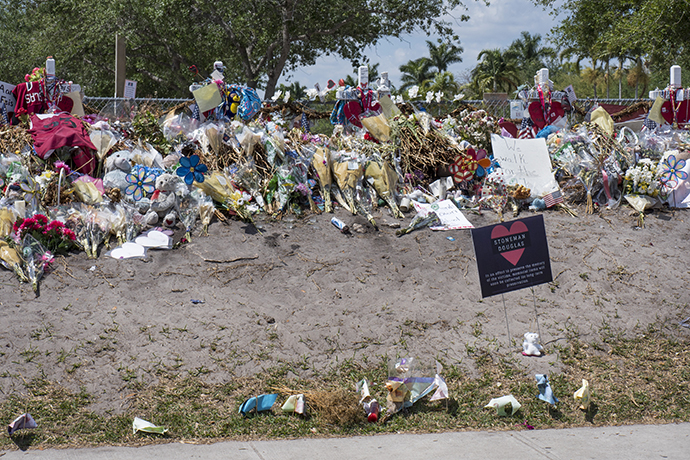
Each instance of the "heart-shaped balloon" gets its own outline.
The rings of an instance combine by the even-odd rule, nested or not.
[[[111,258],[119,259],[140,258],[145,257],[146,253],[146,249],[142,246],[138,244],[130,242],[126,242],[120,247],[113,249],[110,253]]]
[[[140,236],[135,239],[135,243],[147,248],[171,249],[172,245],[172,240],[169,236],[162,232],[156,230],[152,230],[143,235]]]

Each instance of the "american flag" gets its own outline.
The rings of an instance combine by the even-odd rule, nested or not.
[[[544,196],[543,199],[545,204],[547,208],[549,208],[559,203],[563,203],[563,198],[562,194],[560,190],[558,190]]]
[[[536,137],[535,128],[533,123],[530,118],[526,117],[522,119],[520,130],[518,133],[518,139],[532,139]]]
[[[310,128],[309,121],[305,112],[302,112],[300,123],[302,128],[304,129],[305,133],[310,132]]]
[[[647,117],[644,121],[643,124],[648,130],[655,130],[657,127],[658,126],[656,122],[652,120]]]
[[[199,120],[200,120],[200,113],[199,108],[197,104],[193,104],[192,113],[192,119]]]

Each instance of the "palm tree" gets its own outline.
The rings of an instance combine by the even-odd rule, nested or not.
[[[547,59],[552,59],[556,57],[556,52],[550,47],[542,46],[542,38],[540,34],[532,36],[528,31],[523,31],[520,38],[514,40],[507,50],[508,53],[515,58],[523,73],[523,78],[529,78],[540,68],[544,67]]]
[[[433,77],[433,74],[430,70],[430,59],[423,57],[415,60],[411,60],[407,63],[400,66],[399,69],[402,73],[401,80],[403,84],[400,88],[400,91],[404,91],[415,85],[420,87],[420,89],[424,88]]]
[[[648,83],[649,83],[650,79],[649,73],[648,73],[644,62],[641,57],[638,56],[635,60],[635,66],[629,69],[627,76],[627,82],[629,86],[635,86],[635,99],[639,98],[638,97],[638,93],[639,85],[642,84],[643,86],[642,93],[644,94],[646,92]]]
[[[582,79],[593,86],[594,94],[594,98],[597,99],[597,85],[601,82],[604,77],[603,73],[600,69],[596,68],[596,61],[594,61],[592,67],[588,67],[582,70],[581,75]]]
[[[447,70],[443,72],[437,72],[433,80],[429,84],[426,91],[442,92],[448,96],[456,94],[458,91],[460,86],[458,82],[456,82],[453,74]]]
[[[284,93],[285,95],[286,91],[290,91],[291,98],[297,101],[299,100],[306,99],[307,95],[306,93],[307,87],[301,85],[297,80],[291,84],[287,86],[283,84],[280,84],[278,89]]]
[[[436,68],[437,72],[443,72],[447,71],[448,66],[454,63],[462,62],[462,58],[460,56],[464,50],[464,49],[449,42],[443,42],[439,39],[437,45],[432,42],[427,40],[426,43],[429,50],[430,58],[429,56],[430,66]]]
[[[510,53],[504,53],[499,48],[493,49],[482,50],[476,59],[480,61],[472,72],[472,77],[476,84],[485,91],[490,86],[493,92],[498,92],[499,88],[508,91],[513,87],[517,88],[518,72],[517,66]]]

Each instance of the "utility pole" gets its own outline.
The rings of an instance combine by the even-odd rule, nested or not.
[[[116,33],[115,38],[115,97],[120,98],[124,97],[124,93],[126,72],[126,42],[125,38]]]

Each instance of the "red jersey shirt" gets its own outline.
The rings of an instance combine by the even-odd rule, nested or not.
[[[25,114],[42,113],[47,110],[47,104],[45,98],[45,88],[43,80],[33,82],[27,82],[17,85],[12,92],[16,99],[16,104],[14,114],[18,117]]]

